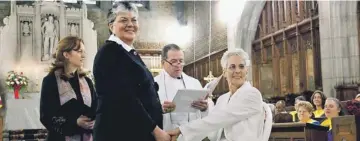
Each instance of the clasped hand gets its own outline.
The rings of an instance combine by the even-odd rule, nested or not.
[[[180,129],[178,128],[175,129],[167,132],[171,137],[171,141],[176,141],[178,137],[181,133]]]
[[[84,129],[93,129],[95,121],[91,121],[91,119],[85,116],[81,115],[77,120],[77,125]]]
[[[179,128],[177,128],[174,130],[166,132],[157,127],[154,130],[154,136],[156,141],[176,141],[178,137],[180,134],[181,133]]]

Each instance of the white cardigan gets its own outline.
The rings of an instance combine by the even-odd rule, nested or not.
[[[193,121],[188,124],[180,126],[181,133],[185,141],[197,141],[201,140],[207,136],[212,141],[219,141],[223,130],[225,134],[226,140],[231,141],[267,141],[270,135],[272,123],[272,114],[270,109],[267,104],[262,101],[261,93],[248,82],[245,82],[230,98],[230,93],[226,93],[218,98],[217,103],[214,108],[207,117],[197,120]],[[266,114],[266,120],[264,119]]]

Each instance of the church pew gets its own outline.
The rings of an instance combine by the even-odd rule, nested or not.
[[[360,118],[359,116],[349,115],[345,115],[347,116],[343,116],[337,117],[332,119],[332,127],[333,141],[344,141],[342,140],[351,141],[360,141],[360,131],[359,133],[360,125]]]
[[[272,130],[270,136],[269,141],[327,141],[327,134],[328,128],[326,127],[318,126],[310,124],[300,123],[274,123],[272,127]]]

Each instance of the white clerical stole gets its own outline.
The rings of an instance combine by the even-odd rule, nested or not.
[[[186,89],[186,85],[183,79],[184,78],[178,77],[180,78],[175,78],[171,77],[168,73],[165,73],[165,90],[166,100],[171,101],[172,101],[176,94],[179,89]],[[176,127],[180,126],[180,125],[188,123],[190,120],[190,114],[188,113],[176,113],[172,112],[171,114],[170,112],[170,116],[172,124]]]

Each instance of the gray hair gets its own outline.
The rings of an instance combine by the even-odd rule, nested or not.
[[[133,12],[136,16],[137,18],[138,16],[138,10],[135,4],[130,2],[120,1],[118,1],[113,3],[113,7],[110,10],[107,16],[108,24],[112,23],[114,22],[116,18],[119,13],[128,12]]]
[[[338,109],[342,109],[341,102],[336,98],[330,97],[326,99],[326,101],[329,100],[334,101],[336,104],[338,108]]]
[[[162,60],[166,60],[168,57],[168,51],[171,50],[182,51],[180,47],[178,45],[174,44],[167,44],[169,45],[165,45],[162,49],[161,55],[162,59]]]
[[[245,66],[249,67],[250,66],[250,62],[248,53],[246,53],[243,49],[237,48],[235,49],[229,50],[224,53],[221,59],[221,65],[223,69],[227,68],[228,59],[232,56],[238,56],[242,57],[242,58],[245,62]]]

